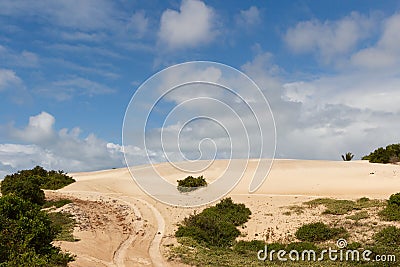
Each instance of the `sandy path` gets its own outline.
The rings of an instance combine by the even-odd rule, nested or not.
[[[126,267],[127,256],[131,256],[138,265],[134,266],[165,266],[167,265],[164,260],[160,250],[161,241],[165,230],[165,223],[164,219],[158,210],[151,204],[144,200],[130,196],[128,197],[119,195],[115,193],[105,193],[89,191],[69,190],[65,190],[61,193],[68,196],[83,199],[90,199],[92,200],[101,198],[106,199],[113,200],[126,205],[130,208],[135,216],[141,220],[134,220],[134,231],[126,239],[121,241],[116,250],[112,252],[112,260],[111,262],[103,260],[91,255],[86,255],[84,254],[78,255],[92,262],[106,266],[111,266]],[[149,232],[145,229],[141,209],[147,209],[152,212],[155,219],[150,221],[148,216],[147,218],[150,222],[150,225],[154,225],[157,227],[152,231],[155,233],[149,233],[146,235],[140,235],[139,233]],[[134,257],[131,255],[127,255],[129,251],[143,251],[143,245],[147,243],[148,249],[145,248],[146,254],[139,254]],[[153,237],[151,241],[149,240],[148,235],[149,235]],[[151,262],[148,261],[149,258]]]

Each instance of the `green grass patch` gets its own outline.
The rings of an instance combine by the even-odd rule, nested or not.
[[[304,203],[305,204],[314,207],[321,205],[326,206],[326,210],[322,214],[342,215],[346,214],[354,210],[360,210],[366,208],[376,207],[383,206],[384,202],[377,200],[371,200],[368,198],[363,197],[355,201],[349,200],[340,200],[328,198],[320,198],[309,201]]]
[[[360,220],[369,218],[369,215],[367,211],[361,211],[357,212],[353,215],[346,216],[347,219],[352,219],[350,220],[358,221]]]
[[[201,245],[193,239],[189,237],[178,238],[180,245],[171,247],[169,260],[174,260],[178,259],[184,263],[193,266],[201,266],[212,267],[216,266],[223,267],[237,267],[250,266],[254,267],[271,266],[293,266],[316,267],[335,267],[342,266],[347,267],[357,265],[351,262],[336,262],[325,260],[321,262],[315,261],[291,261],[288,257],[289,251],[293,249],[301,253],[305,250],[313,249],[318,253],[323,249],[310,242],[297,242],[288,244],[276,243],[271,243],[267,244],[264,242],[259,240],[235,242],[234,246],[225,248],[217,247],[208,247]],[[264,250],[266,244],[269,251],[275,250],[272,260],[267,259],[264,261],[258,259],[257,254],[259,250]],[[277,260],[277,251],[284,249],[287,253],[285,257],[289,259],[285,262]]]
[[[59,208],[67,204],[72,203],[72,200],[68,199],[58,199],[60,200],[56,200],[46,201],[42,207],[43,208],[50,208],[52,207]]]
[[[73,230],[76,223],[71,214],[60,212],[49,212],[48,215],[51,221],[52,228],[56,230],[57,232],[57,236],[56,234],[55,240],[60,241],[68,241],[72,242],[77,240],[73,237]]]
[[[204,177],[202,176],[197,177],[189,176],[184,179],[180,180],[177,180],[178,184],[177,189],[181,192],[188,192],[193,191],[201,187],[207,186],[207,183]]]

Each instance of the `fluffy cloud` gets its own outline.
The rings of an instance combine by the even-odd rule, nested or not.
[[[284,37],[284,39],[288,47],[293,51],[297,53],[316,53],[322,62],[326,63],[330,63],[337,58],[335,57],[345,55],[352,51],[360,41],[370,36],[372,32],[374,24],[374,18],[370,17],[367,17],[356,12],[352,12],[350,15],[336,21],[323,21],[315,20],[299,22],[296,26],[288,29]]]
[[[245,10],[241,10],[239,15],[236,18],[237,23],[242,26],[248,26],[250,27],[258,24],[261,22],[261,18],[260,11],[256,6],[251,6],[249,9]]]
[[[55,130],[55,118],[49,113],[43,112],[35,116],[30,117],[28,125],[22,129],[18,129],[13,127],[9,128],[9,139],[14,140],[16,143],[8,143],[0,144],[0,174],[3,174],[26,168],[30,168],[36,165],[40,165],[50,169],[62,169],[66,171],[86,171],[111,168],[114,167],[122,167],[124,162],[123,159],[122,149],[120,145],[107,142],[98,138],[94,134],[90,134],[83,138],[80,135],[80,128],[69,129]],[[132,148],[127,148],[128,153],[138,155],[138,162],[139,164],[144,151],[136,151]]]
[[[212,41],[216,35],[215,22],[215,15],[213,9],[205,4],[204,2],[196,0],[183,0],[179,11],[168,9],[164,11],[161,17],[159,33],[158,34],[160,42],[167,45],[170,49],[189,47],[195,47]]]
[[[0,69],[0,92],[6,90],[13,88],[14,86],[19,87],[21,87],[23,83],[21,79],[18,77],[14,71],[7,69]]]
[[[277,156],[285,158],[334,159],[340,159],[340,155],[350,150],[359,158],[377,147],[399,142],[397,134],[400,130],[400,126],[393,122],[400,121],[400,109],[397,104],[400,100],[398,72],[387,73],[354,71],[350,73],[339,73],[334,76],[323,76],[312,79],[289,82],[284,81],[278,67],[272,63],[270,53],[261,53],[253,60],[243,66],[244,71],[257,82],[268,99],[275,117],[278,135]]]
[[[362,67],[371,69],[375,69],[390,68],[400,64],[399,55],[400,57],[400,49],[399,45],[400,41],[400,14],[397,13],[385,20],[382,27],[382,33],[378,41],[375,45],[361,50],[356,53],[352,56],[351,60],[354,65],[358,67]]]

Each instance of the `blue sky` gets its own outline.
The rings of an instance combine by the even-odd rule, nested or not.
[[[171,65],[187,61],[202,60],[221,62],[241,70],[255,80],[269,101],[275,117],[278,135],[276,156],[282,158],[325,159],[340,160],[340,155],[350,150],[359,158],[376,147],[398,142],[400,108],[400,1],[228,1],[148,1],[110,1],[96,0],[74,1],[66,0],[20,1],[2,0],[0,7],[0,174],[37,165],[69,171],[92,170],[123,166],[121,131],[124,113],[131,97],[140,84],[155,73]]]

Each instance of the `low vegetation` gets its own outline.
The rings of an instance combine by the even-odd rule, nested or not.
[[[64,187],[76,181],[71,177],[67,175],[62,171],[57,171],[53,170],[47,171],[42,166],[37,166],[32,169],[28,170],[22,170],[10,175],[5,176],[2,182],[2,189],[5,184],[9,184],[15,181],[30,178],[42,189],[56,190]]]
[[[71,214],[66,213],[62,212],[51,212],[49,213],[48,214],[50,221],[51,219],[51,224],[52,228],[56,230],[57,233],[53,240],[62,241],[68,241],[72,242],[77,240],[73,237],[73,229],[76,223]]]
[[[384,202],[377,200],[371,200],[365,197],[359,199],[355,201],[349,200],[341,200],[326,198],[319,198],[303,203],[312,207],[322,205],[326,207],[322,214],[342,215],[346,214],[354,210],[360,210],[365,208],[376,207],[384,206]]]
[[[244,224],[249,218],[251,214],[250,210],[243,204],[234,204],[231,198],[225,198],[215,206],[204,209],[201,213],[191,215],[187,218],[185,218],[183,222],[179,227],[176,233],[176,237],[190,237],[199,243],[207,246],[228,247],[232,245],[234,241],[240,234],[240,232],[237,228],[237,226]]]
[[[391,195],[387,203],[387,205],[379,214],[382,218],[383,219],[387,221],[400,221],[400,193],[396,193],[396,194]]]
[[[347,234],[347,231],[343,228],[332,228],[328,226],[321,222],[318,222],[314,223],[306,224],[302,226],[296,231],[295,235],[298,239],[302,241],[313,242],[319,242],[336,239],[340,238],[344,238]]]
[[[330,219],[330,223],[316,222],[305,224],[298,227],[293,236],[297,238],[278,242],[268,243],[263,240],[237,241],[240,231],[235,231],[233,226],[225,229],[226,225],[220,227],[215,225],[218,221],[231,222],[235,227],[247,221],[250,211],[243,214],[244,206],[240,209],[229,199],[222,202],[213,207],[209,207],[202,212],[191,216],[184,221],[176,233],[180,245],[176,246],[172,245],[170,252],[170,259],[178,258],[184,263],[196,266],[337,266],[398,266],[392,262],[377,262],[331,261],[325,253],[323,261],[293,261],[289,259],[283,263],[277,259],[277,251],[284,250],[287,256],[293,249],[300,253],[312,250],[319,256],[322,251],[330,248],[337,249],[336,241],[341,238],[348,240],[347,249],[360,251],[371,250],[371,259],[377,255],[383,255],[394,256],[397,260],[400,259],[400,228],[382,223],[367,221],[363,223],[358,220],[374,218],[380,209],[399,212],[400,202],[400,193],[392,195],[388,201],[373,200],[364,197],[354,201],[329,199],[325,198],[312,200],[300,206],[288,206],[288,215],[296,216],[295,213],[305,213],[307,208],[323,205],[327,208],[324,213]],[[276,251],[272,259],[259,260],[257,254],[260,250],[264,250],[266,245],[269,251]],[[224,217],[224,215],[217,215],[221,210],[230,215],[223,219],[214,219],[218,216]],[[214,238],[218,236],[225,241],[220,243]],[[220,230],[226,230],[225,234],[220,234]],[[366,237],[361,231],[369,232]],[[195,226],[191,230],[186,226]],[[202,229],[193,231],[196,227]],[[343,219],[355,220],[353,222]],[[215,208],[219,205],[219,209]]]
[[[51,243],[55,238],[58,230],[52,227],[52,223],[47,213],[41,210],[39,206],[12,194],[0,197],[0,266],[67,266],[67,263],[73,259],[69,254],[62,253],[59,248],[53,246]]]
[[[361,158],[364,160],[369,160],[369,162],[374,163],[395,163],[400,162],[400,143],[398,144],[393,144],[386,146],[386,148],[381,147],[372,152],[368,155],[367,155]]]
[[[55,207],[53,208],[58,208],[62,207],[67,204],[72,203],[72,200],[68,199],[60,199],[56,200],[45,200],[47,201],[43,204],[42,208],[50,208]]]
[[[346,216],[346,218],[351,220],[358,221],[360,220],[369,218],[369,215],[367,211],[359,211],[352,215]]]
[[[207,183],[204,177],[202,176],[197,177],[189,176],[184,179],[180,180],[177,180],[178,184],[178,187],[177,187],[180,192],[188,192],[196,190],[198,187],[202,187],[207,186]]]
[[[64,240],[71,240],[72,228],[74,224],[73,220],[64,214],[52,213],[45,212],[42,208],[48,205],[61,206],[65,204],[67,200],[46,203],[43,189],[58,189],[75,181],[71,177],[67,176],[61,171],[47,171],[38,166],[30,170],[25,170],[6,176],[1,183],[0,212],[0,266],[5,266],[9,267],[16,266],[67,266],[68,262],[73,260],[72,256],[66,253],[61,252],[59,248],[53,246],[52,242],[60,236]]]

